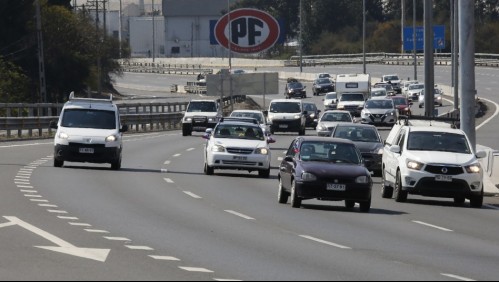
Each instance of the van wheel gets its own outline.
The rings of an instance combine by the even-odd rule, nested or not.
[[[402,181],[400,173],[400,171],[398,171],[397,174],[397,178],[395,190],[395,201],[398,202],[406,202],[408,198],[408,193],[407,191],[403,191],[402,185]]]
[[[64,161],[56,159],[55,157],[54,159],[54,167],[58,168],[62,168],[64,165]]]
[[[192,136],[192,130],[191,126],[187,125],[183,125],[183,128],[182,132],[184,137],[188,136]]]
[[[120,170],[122,166],[122,161],[121,156],[119,159],[111,163],[111,169],[114,170]]]
[[[386,177],[385,173],[386,173],[383,169],[382,174],[382,198],[389,199],[391,199],[393,196],[393,188],[389,186],[386,186]]]

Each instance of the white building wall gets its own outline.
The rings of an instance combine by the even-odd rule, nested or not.
[[[152,57],[153,47],[153,28],[152,17],[132,17],[129,19],[130,37],[131,56],[137,58],[143,58]],[[165,57],[165,48],[164,17],[155,17],[155,45],[156,57]]]

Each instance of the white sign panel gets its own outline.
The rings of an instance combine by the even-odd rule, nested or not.
[[[279,80],[278,73],[249,73],[247,74],[219,75],[207,75],[206,79],[207,83],[207,95],[221,97],[223,92],[224,97],[230,96],[230,85],[232,79],[232,95],[258,95],[279,94]]]

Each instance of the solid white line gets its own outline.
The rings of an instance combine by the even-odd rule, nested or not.
[[[168,183],[173,184],[174,182],[174,181],[168,178],[164,178],[164,180]]]
[[[338,248],[343,249],[352,249],[352,248],[345,246],[334,243],[327,241],[316,238],[311,236],[305,235],[298,235],[301,237],[305,239],[311,240],[316,242],[324,244]]]
[[[226,281],[228,282],[233,281],[241,281],[243,280],[228,279],[223,279],[215,278],[212,280],[217,281],[223,281],[221,282]]]
[[[168,256],[158,256],[150,255],[148,256],[156,260],[174,261],[180,261],[180,259],[174,257]]]
[[[463,281],[477,281],[469,278],[464,277],[451,274],[449,274],[441,273],[441,275],[451,278]]]
[[[106,239],[112,241],[126,241],[130,242],[131,240],[127,238],[123,237],[103,237]]]
[[[46,210],[50,213],[65,214],[69,213],[67,211],[59,210]]]
[[[256,220],[256,219],[240,213],[230,210],[225,210],[225,212],[232,214],[245,219],[250,220]]]
[[[420,221],[412,221],[412,222],[429,227],[437,229],[442,231],[449,232],[454,232],[454,231],[449,229],[434,225]]]
[[[154,249],[147,246],[139,246],[125,245],[126,248],[133,250],[140,250],[149,251],[153,251]]]
[[[79,223],[73,222],[69,222],[69,225],[74,226],[89,227],[93,226],[92,225],[85,223]]]
[[[56,216],[60,219],[69,220],[79,220],[79,218],[75,217],[61,216]]]
[[[496,110],[494,114],[488,119],[478,126],[477,125],[476,130],[478,130],[494,119],[499,115],[499,105],[493,101],[483,98],[479,98],[493,104],[496,108]]]
[[[110,232],[104,230],[88,229],[83,229],[86,231],[90,233],[102,233],[106,234]]]
[[[193,198],[197,199],[201,199],[203,198],[191,192],[187,191],[184,191],[182,192],[192,197]]]
[[[178,267],[181,269],[189,272],[194,272],[209,273],[213,273],[215,272],[204,268],[185,267]]]

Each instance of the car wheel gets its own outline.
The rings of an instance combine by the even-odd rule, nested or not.
[[[271,172],[270,168],[267,170],[260,170],[259,173],[259,177],[262,178],[269,178],[270,176],[270,172]]]
[[[287,204],[290,194],[287,192],[285,190],[282,183],[282,179],[280,179],[279,184],[278,198],[278,202],[281,204]]]
[[[208,176],[214,175],[214,168],[210,167],[206,162],[205,164],[204,171],[206,175],[210,175]]]
[[[55,158],[54,159],[54,167],[59,168],[63,167],[64,166],[64,162],[63,160],[59,160]]]
[[[298,197],[296,189],[296,184],[294,180],[293,179],[291,186],[291,206],[294,208],[300,208],[301,206],[302,200]]]
[[[466,201],[466,198],[464,197],[455,197],[454,200],[454,204],[457,206],[463,206]]]
[[[360,212],[364,213],[368,213],[370,211],[371,207],[371,198],[368,199],[370,200],[363,202],[358,203],[360,204]]]
[[[393,188],[389,186],[386,185],[386,177],[385,173],[386,173],[383,169],[382,174],[382,198],[389,199],[391,199],[393,196]]]
[[[188,136],[192,136],[192,130],[191,126],[187,125],[184,125],[183,128],[182,132],[184,137]]]
[[[345,207],[350,210],[354,208],[355,207],[355,203],[354,201],[346,200],[345,203]]]
[[[398,202],[406,202],[408,198],[408,193],[407,191],[403,191],[402,186],[402,181],[400,173],[400,171],[397,172],[397,177],[395,191],[395,201]]]
[[[301,129],[299,132],[299,136],[305,136],[306,132],[306,129]]]
[[[114,170],[120,170],[122,166],[122,159],[120,155],[120,158],[117,160],[112,162],[111,165],[111,169]]]
[[[482,208],[484,199],[483,189],[481,195],[477,196],[472,196],[470,199],[470,206],[473,208]]]

